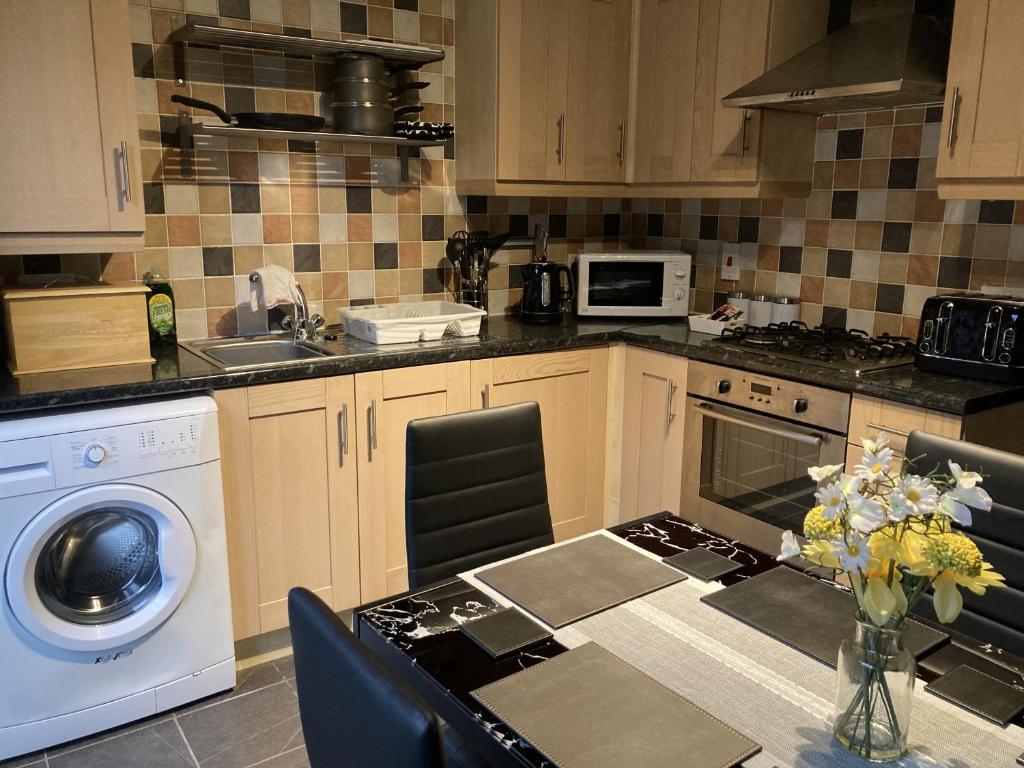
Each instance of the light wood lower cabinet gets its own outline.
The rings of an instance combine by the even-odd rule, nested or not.
[[[410,420],[469,410],[469,361],[355,374],[355,443],[358,456],[360,588],[362,602],[367,602],[408,589],[405,531],[405,450],[407,424]]]
[[[687,359],[662,353],[628,347],[626,353],[623,399],[623,423],[619,521],[624,522],[662,511],[680,512],[682,487],[684,435],[684,410],[686,394]]]
[[[605,503],[604,474],[607,432],[608,348],[575,350],[472,361],[472,390],[476,399],[474,405],[497,406],[533,401],[540,404],[549,502],[556,541],[564,540],[602,527]]]
[[[351,421],[355,407],[353,376],[344,376],[217,391],[214,398],[218,404],[234,632],[237,640],[287,626],[287,592],[294,586],[305,586],[316,593],[337,610],[360,604],[356,460]]]

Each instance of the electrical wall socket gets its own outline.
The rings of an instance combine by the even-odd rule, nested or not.
[[[739,257],[740,247],[738,243],[723,243],[721,254],[721,275],[723,280],[728,281],[738,281],[740,277]]]

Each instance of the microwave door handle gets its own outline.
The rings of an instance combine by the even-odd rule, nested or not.
[[[713,405],[706,403],[700,403],[695,406],[706,417],[716,420],[760,431],[778,437],[814,447],[820,447],[825,438],[822,434],[800,432],[750,421],[718,410]]]

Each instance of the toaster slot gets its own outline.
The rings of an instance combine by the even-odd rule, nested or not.
[[[1003,307],[996,305],[989,308],[986,318],[982,343],[981,356],[984,361],[994,361],[996,356],[999,338],[999,329],[1002,321]]]
[[[947,352],[951,321],[954,305],[952,301],[946,301],[941,304],[936,323],[935,353],[939,355],[943,355]]]

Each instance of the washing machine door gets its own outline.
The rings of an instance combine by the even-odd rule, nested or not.
[[[5,571],[5,589],[10,608],[25,630],[44,642],[61,649],[86,652],[107,651],[127,645],[159,627],[179,605],[192,579],[196,561],[196,538],[185,516],[170,499],[152,490],[129,484],[106,484],[78,490],[49,504],[21,531],[12,548]]]

